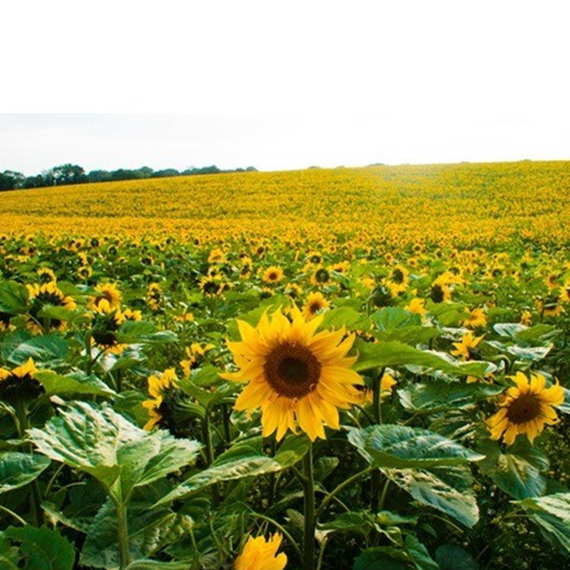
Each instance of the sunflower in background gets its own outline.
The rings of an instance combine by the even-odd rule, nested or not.
[[[282,542],[282,534],[276,533],[267,540],[262,536],[254,538],[250,536],[245,545],[242,552],[235,561],[235,570],[283,570],[287,564],[287,555],[284,553],[276,554]]]
[[[143,428],[149,431],[152,429],[164,419],[164,415],[168,421],[167,405],[165,405],[165,400],[168,400],[168,394],[170,390],[178,387],[176,374],[174,368],[168,368],[160,375],[151,375],[148,379],[148,390],[149,394],[152,398],[141,403],[149,412],[150,418]]]
[[[31,305],[28,312],[30,316],[30,326],[34,332],[42,332],[42,322],[45,327],[49,324],[49,328],[61,330],[65,329],[65,322],[54,318],[47,319],[39,317],[39,313],[44,309],[50,306],[64,308],[68,310],[73,310],[77,307],[74,299],[70,296],[66,296],[53,281],[43,284],[27,285],[28,292]]]
[[[479,355],[477,348],[484,336],[474,337],[472,332],[469,332],[463,336],[460,342],[453,343],[455,350],[451,351],[451,355],[461,357],[463,361],[478,359]]]
[[[120,307],[122,299],[122,295],[117,286],[111,283],[98,284],[94,289],[97,293],[97,295],[90,298],[86,307],[90,310],[101,313],[108,313]]]
[[[316,316],[320,313],[329,308],[330,308],[330,304],[325,298],[321,292],[310,293],[302,309],[303,317],[307,320],[309,320]]]
[[[552,425],[558,422],[557,412],[552,406],[560,406],[564,400],[564,393],[562,387],[557,383],[546,389],[546,380],[542,374],[531,374],[529,378],[521,372],[517,372],[516,376],[511,378],[515,381],[515,386],[509,388],[500,405],[499,411],[485,421],[491,433],[491,439],[498,440],[502,438],[505,444],[512,445],[519,434],[526,434],[532,445],[534,440],[544,429],[546,425]]]
[[[222,374],[223,379],[248,383],[235,403],[235,410],[251,412],[261,407],[262,436],[267,437],[276,432],[277,440],[281,440],[289,430],[295,432],[298,425],[313,441],[317,438],[326,439],[324,425],[336,429],[340,428],[338,407],[346,409],[361,402],[361,396],[356,386],[364,384],[362,378],[351,368],[357,357],[346,357],[354,342],[354,334],[345,338],[345,330],[316,332],[324,316],[318,316],[307,322],[296,305],[291,311],[291,321],[279,309],[269,318],[265,312],[256,328],[243,321],[238,321],[242,342],[227,342],[228,346],[240,371]]]

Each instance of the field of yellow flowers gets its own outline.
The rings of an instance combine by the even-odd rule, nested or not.
[[[524,162],[512,163],[339,168],[273,173],[255,172],[58,187],[1,193],[0,201],[0,569],[236,570],[435,570],[567,567],[570,559],[570,213],[570,162]]]

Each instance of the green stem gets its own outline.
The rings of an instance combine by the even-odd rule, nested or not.
[[[386,368],[382,368],[378,376],[375,378],[373,388],[373,408],[374,422],[378,425],[382,424],[381,397],[381,390],[382,378]],[[374,513],[378,512],[380,501],[379,496],[380,492],[381,472],[377,469],[372,472],[371,483],[371,496],[370,501],[371,511]]]
[[[300,548],[295,540],[287,530],[275,520],[269,517],[253,511],[250,515],[256,518],[259,518],[268,522],[277,528],[285,537],[291,545],[295,551],[298,556],[300,561],[303,561],[303,554]]]
[[[206,463],[206,467],[209,467],[214,461],[214,452],[211,435],[210,409],[206,406],[204,418],[202,424],[202,435],[205,447]],[[219,489],[217,483],[212,486],[212,496],[214,504],[218,504],[219,500]]]
[[[320,504],[315,514],[315,518],[318,520],[331,501],[335,498],[337,494],[344,490],[345,488],[349,487],[357,480],[370,472],[371,468],[364,469],[365,470],[355,474],[344,481],[340,484],[327,495]]]
[[[127,568],[131,561],[130,558],[128,529],[126,505],[116,500],[114,500],[116,510],[118,525],[118,537],[120,561],[120,570]]]
[[[14,512],[8,508],[1,505],[0,506],[0,510],[5,512],[12,516],[17,520],[25,527],[28,523],[22,518]]]
[[[304,537],[303,570],[314,570],[315,566],[315,525],[316,521],[315,514],[315,498],[314,483],[313,460],[313,447],[311,443],[308,453],[305,456],[303,462],[304,486]]]
[[[318,558],[317,563],[316,570],[321,570],[325,549],[328,543],[328,537],[325,537],[323,541],[320,549]]]

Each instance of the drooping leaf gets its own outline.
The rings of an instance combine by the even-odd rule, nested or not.
[[[492,479],[499,488],[516,499],[523,499],[542,495],[546,490],[547,482],[543,474],[548,470],[549,464],[548,458],[536,447],[532,445],[525,439],[518,438],[515,444],[504,450],[492,441],[486,441],[480,450],[487,457],[478,464],[481,470]]]
[[[407,534],[404,543],[404,547],[406,552],[412,561],[417,570],[439,570],[439,565],[434,561],[425,545],[413,534]]]
[[[412,411],[434,412],[451,407],[455,409],[472,405],[475,401],[483,400],[501,393],[504,390],[502,386],[475,382],[467,384],[458,382],[449,382],[437,379],[426,382],[413,383],[404,389],[397,390],[401,402],[404,407]]]
[[[60,412],[60,416],[53,418],[41,430],[36,428],[29,430],[33,442],[40,451],[52,459],[88,473],[94,477],[121,502],[135,489],[165,476],[169,473],[191,463],[195,458],[200,445],[195,441],[176,439],[162,430],[148,432],[135,426],[106,404],[99,408],[84,402],[78,402],[67,406]]]
[[[409,467],[425,468],[444,465],[458,465],[481,460],[484,456],[474,452],[441,435],[419,428],[386,424],[372,426],[365,428],[349,428],[348,440],[354,445],[362,456],[370,462],[373,467],[383,468],[388,467],[404,468]]]
[[[38,528],[29,525],[22,527],[10,527],[4,532],[5,536],[15,542],[20,543],[20,549],[25,561],[24,570],[72,570],[74,566],[75,552],[72,544],[60,534],[57,529],[51,530],[47,528]]]
[[[444,467],[433,467],[429,469],[387,469],[383,470],[386,475],[399,486],[408,492],[419,502],[437,509],[447,514],[468,527],[472,527],[478,522],[479,512],[473,488],[473,480],[469,468],[465,466],[446,466]]]
[[[139,504],[133,502],[127,508],[127,524],[129,532],[129,551],[132,558],[137,559],[147,558],[157,551],[164,543],[164,538],[170,531],[170,527],[176,518],[176,514],[166,509],[150,509],[149,503]],[[115,508],[110,500],[101,507],[88,530],[81,554],[81,564],[96,568],[118,568],[120,561],[120,555],[117,534],[117,520]]]
[[[35,363],[41,363],[47,366],[58,363],[65,360],[69,350],[69,342],[62,337],[56,334],[49,334],[49,335],[34,337],[27,340],[16,346],[8,356],[7,360],[16,364],[23,364],[31,357]]]
[[[570,554],[570,493],[557,493],[547,496],[522,499],[519,504],[524,508],[529,519],[538,525],[544,535],[552,542],[560,548]]]
[[[408,570],[411,568],[409,564],[407,555],[401,551],[391,547],[373,547],[365,550],[356,558],[353,566],[353,570]]]
[[[359,356],[358,360],[354,366],[355,371],[365,371],[375,368],[390,367],[406,365],[414,365],[462,376],[469,375],[482,378],[488,373],[489,365],[484,362],[460,362],[452,361],[448,355],[446,357],[432,352],[420,350],[408,345],[398,342],[367,343],[359,339],[355,342],[355,349]]]
[[[43,455],[26,453],[14,452],[10,452],[0,453],[0,493],[4,493],[28,484],[39,476],[50,464],[50,460]]]
[[[231,448],[219,456],[208,469],[193,474],[180,485],[157,503],[159,505],[188,496],[204,488],[216,483],[277,472],[289,467],[299,461],[307,451],[309,443],[303,438],[292,438],[284,443],[273,458],[264,454],[262,448],[262,438],[258,437],[234,444]]]
[[[473,557],[469,553],[459,546],[454,544],[444,544],[437,548],[436,553],[436,561],[439,566],[440,570],[479,570],[479,566]]]
[[[106,384],[93,375],[88,376],[82,373],[75,373],[64,376],[51,371],[41,371],[35,374],[35,378],[42,384],[48,395],[75,394],[90,394],[104,396],[111,396],[116,393]]]

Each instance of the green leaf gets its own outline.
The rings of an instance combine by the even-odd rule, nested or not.
[[[429,469],[399,469],[383,470],[386,475],[399,486],[408,492],[419,502],[437,509],[447,514],[468,527],[472,527],[478,522],[479,512],[473,488],[473,480],[469,468],[464,466],[447,466],[445,467],[433,467]]]
[[[118,342],[127,344],[142,343],[170,343],[178,341],[177,335],[172,331],[167,330],[159,331],[154,324],[146,321],[126,321],[120,328],[116,335]]]
[[[369,514],[365,512],[357,512],[351,511],[343,513],[333,520],[318,526],[321,531],[340,531],[345,532],[352,531],[361,533],[367,535],[372,530],[373,526]]]
[[[367,343],[359,339],[355,342],[355,349],[360,357],[354,366],[355,371],[366,371],[374,368],[391,367],[402,365],[413,365],[420,366],[462,376],[467,375],[483,378],[488,371],[488,364],[484,362],[459,362],[451,360],[448,356],[444,357],[433,352],[423,351],[402,343],[396,342]]]
[[[406,552],[412,561],[417,570],[439,570],[439,566],[430,555],[425,545],[418,540],[417,537],[412,534],[408,534],[405,539],[404,546]]]
[[[57,529],[52,530],[45,528],[36,528],[28,525],[24,527],[9,527],[5,532],[5,536],[13,541],[21,542],[20,550],[26,561],[24,570],[72,570],[74,566],[75,554],[73,546],[61,535]]]
[[[262,452],[262,438],[257,437],[234,444],[229,450],[219,456],[208,469],[193,474],[180,485],[160,500],[156,505],[159,505],[186,497],[209,486],[220,482],[258,476],[264,474],[277,472],[289,467],[300,460],[306,452],[309,444],[304,438],[291,438],[282,445],[274,458],[269,457]]]
[[[150,560],[138,560],[133,562],[127,566],[126,570],[188,570],[191,566],[191,562],[162,562]]]
[[[570,553],[570,493],[558,493],[542,497],[526,498],[519,503],[525,510],[527,515],[534,523],[538,525],[544,535],[556,545],[563,550]]]
[[[385,307],[371,315],[370,319],[379,331],[386,332],[390,332],[400,328],[415,326],[421,326],[422,321],[420,315],[411,312],[399,307]]]
[[[31,357],[35,363],[41,363],[48,365],[54,363],[58,363],[66,359],[69,349],[69,344],[65,339],[58,335],[54,334],[49,335],[34,337],[18,345],[9,355],[7,359],[12,362],[18,364],[23,364]]]
[[[548,470],[549,466],[548,458],[538,449],[525,439],[518,438],[515,444],[504,450],[495,443],[488,439],[479,450],[486,455],[485,459],[479,463],[481,470],[492,479],[499,488],[516,499],[523,499],[543,495],[546,490],[546,478],[541,474]]]
[[[8,452],[0,454],[0,494],[26,485],[37,478],[50,464],[50,460],[45,456],[34,454],[15,452]]]
[[[444,327],[448,327],[455,326],[462,322],[469,317],[469,313],[463,304],[457,303],[441,303],[437,304],[433,303],[429,303],[428,306],[429,312],[436,318],[438,323]]]
[[[343,306],[327,311],[324,316],[320,329],[339,329],[343,327],[347,328],[349,330],[359,330],[366,331],[370,329],[370,320],[366,315],[348,307]]]
[[[477,563],[470,554],[458,545],[450,544],[445,544],[437,548],[436,553],[436,560],[440,570],[479,570],[479,567]]]
[[[433,432],[419,428],[386,424],[372,426],[365,428],[348,428],[349,433],[348,439],[358,450],[361,455],[370,462],[373,467],[384,468],[388,467],[405,468],[410,467],[425,468],[444,465],[450,466],[464,464],[469,461],[476,461],[483,460],[484,456],[467,449],[451,440]]]
[[[20,570],[20,566],[18,564],[21,558],[18,551],[19,550],[16,546],[11,546],[10,542],[7,537],[6,538],[1,530],[0,532],[0,570]]]
[[[492,326],[495,331],[500,335],[498,336],[507,337],[516,340],[517,334],[521,333],[529,329],[528,327],[519,323],[498,323]]]
[[[470,383],[450,382],[438,379],[434,379],[427,382],[423,382],[410,384],[407,388],[398,390],[400,401],[405,408],[416,412],[431,412],[438,411],[452,407],[456,409],[471,406],[477,401],[486,399],[501,393],[504,387],[476,382]]]
[[[27,301],[29,297],[27,288],[22,284],[12,281],[0,283],[0,311],[12,314],[16,314],[25,313],[27,310]]]
[[[41,371],[35,374],[35,378],[42,384],[48,395],[73,394],[90,394],[104,396],[112,396],[116,394],[110,387],[93,375],[88,376],[82,373],[75,373],[65,376],[63,376],[51,371]]]
[[[199,446],[195,441],[179,440],[160,430],[148,432],[135,426],[107,405],[98,408],[85,402],[76,402],[61,410],[59,417],[52,418],[41,430],[36,428],[29,430],[32,441],[40,451],[49,457],[92,475],[120,502],[124,501],[135,487],[140,487],[158,479],[190,463],[195,459]]]
[[[410,566],[408,562],[408,557],[403,552],[390,547],[374,547],[364,550],[355,560],[353,570],[409,570]]]
[[[151,509],[149,503],[136,503],[132,502],[127,509],[127,522],[129,533],[129,551],[132,559],[145,558],[152,555],[164,545],[164,538],[169,535],[171,526],[176,518],[176,514],[166,509]],[[81,554],[81,564],[97,568],[119,568],[120,558],[118,539],[117,520],[115,508],[112,502],[108,501],[101,508],[93,520],[86,537]]]

